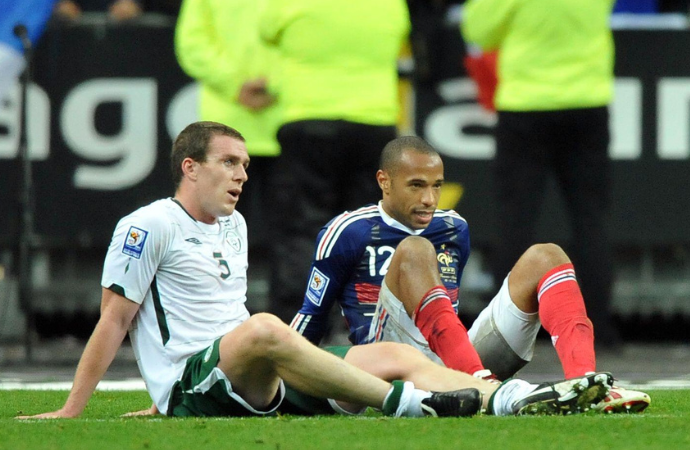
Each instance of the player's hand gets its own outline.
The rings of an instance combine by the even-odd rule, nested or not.
[[[275,102],[275,97],[267,91],[267,82],[266,78],[256,78],[258,79],[249,80],[243,83],[240,89],[237,100],[240,104],[253,111],[258,111],[269,106]]]
[[[69,418],[73,418],[78,416],[80,414],[74,414],[64,410],[65,409],[61,409],[56,411],[44,413],[33,415],[25,415],[14,417],[19,420],[32,419],[52,419]]]
[[[130,417],[147,416],[151,416],[159,414],[159,410],[157,408],[155,404],[153,404],[150,408],[138,411],[129,412],[122,415],[120,416],[123,417]]]

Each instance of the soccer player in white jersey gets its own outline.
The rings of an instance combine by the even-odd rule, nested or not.
[[[247,256],[247,229],[243,218],[235,209],[247,176],[248,156],[243,137],[233,128],[211,122],[196,122],[181,132],[172,148],[172,170],[176,188],[175,197],[154,202],[123,218],[117,225],[103,268],[101,317],[81,357],[70,394],[62,408],[32,418],[66,418],[79,416],[116,354],[128,330],[143,379],[154,404],[146,413],[162,412],[172,416],[239,416],[272,414],[281,405],[286,385],[311,396],[341,400],[346,411],[368,405],[394,416],[456,416],[476,414],[483,406],[495,414],[579,412],[606,394],[613,378],[602,373],[537,387],[519,379],[499,386],[436,365],[414,350],[397,345],[401,353],[416,352],[406,359],[417,364],[401,376],[438,387],[467,388],[438,394],[415,388],[412,381],[390,383],[314,346],[274,316],[262,313],[250,317],[245,307]],[[491,395],[491,404],[481,395],[480,390]]]
[[[382,151],[380,169],[376,175],[383,194],[381,202],[342,214],[327,224],[319,234],[310,278],[302,307],[291,326],[317,345],[324,333],[330,308],[339,303],[350,329],[350,340],[355,344],[388,341],[408,343],[450,368],[481,376],[492,376],[488,369],[501,379],[510,378],[531,359],[537,333],[541,325],[549,332],[567,378],[581,376],[595,370],[594,334],[576,278],[574,268],[565,252],[556,244],[537,244],[527,249],[503,282],[498,293],[468,331],[457,317],[458,289],[470,248],[469,229],[465,220],[455,212],[436,209],[444,179],[443,162],[434,148],[417,136],[402,136],[388,143]],[[596,408],[611,412],[643,411],[651,401],[645,393],[614,388],[609,397]]]

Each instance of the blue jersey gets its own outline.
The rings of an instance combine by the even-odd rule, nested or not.
[[[375,310],[381,285],[396,247],[402,240],[411,235],[418,235],[429,240],[436,248],[439,273],[457,312],[458,287],[470,250],[468,225],[465,220],[453,210],[437,210],[429,226],[423,230],[411,230],[388,216],[379,205],[370,205],[351,212],[346,212],[336,217],[320,230],[307,288],[302,307],[290,325],[312,342],[318,344],[325,334],[330,310],[335,303],[339,303],[350,331],[349,338],[353,344],[367,343],[370,324]]]

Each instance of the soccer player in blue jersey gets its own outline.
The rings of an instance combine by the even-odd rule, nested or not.
[[[499,291],[468,331],[458,318],[458,291],[462,274],[470,252],[468,223],[454,211],[436,209],[444,179],[443,162],[434,148],[418,137],[404,136],[391,141],[382,151],[380,169],[376,175],[383,197],[379,203],[341,214],[329,222],[319,233],[303,305],[290,325],[314,343],[319,343],[326,331],[329,310],[336,302],[340,305],[350,331],[349,338],[353,344],[394,341],[410,344],[447,367],[479,376],[510,377],[531,360],[537,333],[541,324],[550,333],[567,379],[595,371],[594,334],[575,275],[573,265],[564,251],[556,244],[535,244],[524,253],[504,280]],[[643,393],[616,388],[598,408],[609,411],[643,410],[649,403],[649,397]]]

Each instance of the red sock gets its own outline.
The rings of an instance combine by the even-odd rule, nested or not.
[[[427,292],[415,311],[413,317],[414,322],[428,342],[430,347],[440,358],[448,368],[472,374],[479,370],[484,369],[478,354],[470,342],[466,329],[457,316],[447,292],[444,286],[436,286]]]
[[[545,274],[538,284],[539,315],[542,325],[549,333],[562,365],[566,379],[576,377],[595,370],[596,362],[595,358],[593,326],[587,315],[583,298],[575,276],[575,272],[572,264],[568,263],[555,267]]]

